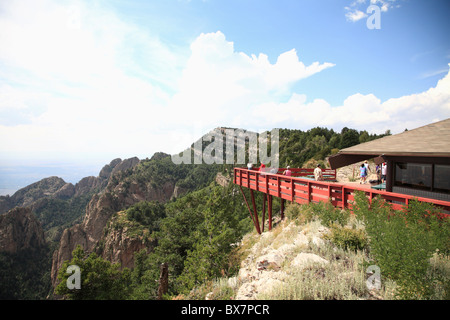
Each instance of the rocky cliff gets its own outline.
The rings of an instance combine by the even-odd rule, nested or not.
[[[0,215],[15,207],[32,207],[39,199],[46,198],[69,199],[87,194],[95,190],[100,191],[106,187],[109,180],[110,176],[117,172],[134,167],[140,161],[135,157],[123,161],[119,158],[113,160],[102,168],[98,177],[91,176],[82,178],[77,184],[67,183],[61,178],[56,176],[45,178],[21,189],[16,192],[11,196],[0,196]]]
[[[15,208],[0,216],[0,252],[5,252],[14,254],[25,249],[35,248],[37,249],[45,246],[45,240],[43,231],[41,226],[29,208]]]
[[[146,246],[128,237],[126,232],[110,232],[108,237],[104,238],[105,228],[108,222],[114,214],[140,201],[154,201],[167,202],[173,197],[176,180],[168,180],[160,185],[155,185],[152,181],[138,182],[132,177],[133,169],[139,162],[136,157],[119,162],[109,174],[110,178],[107,186],[102,193],[95,194],[90,201],[86,209],[86,215],[81,223],[64,230],[60,242],[59,249],[54,252],[51,275],[53,284],[56,283],[58,270],[64,261],[71,259],[72,252],[79,244],[87,252],[94,252],[109,259],[113,262],[121,262],[123,267],[132,267],[133,254]],[[101,241],[105,245],[99,245]]]
[[[17,191],[13,196],[0,196],[0,214],[6,212],[11,209],[15,207],[26,207],[31,205],[35,201],[44,197],[55,196],[55,197],[64,195],[64,191],[60,191],[65,187],[66,183],[62,178],[56,177],[50,177],[41,180]]]
[[[119,263],[122,268],[134,268],[134,254],[144,249],[148,252],[153,249],[156,243],[155,240],[151,238],[149,230],[138,223],[127,219],[125,211],[120,211],[113,215],[113,217],[108,221],[107,225],[104,229],[103,234],[97,245],[96,250],[97,252],[101,252],[103,258],[114,263]]]

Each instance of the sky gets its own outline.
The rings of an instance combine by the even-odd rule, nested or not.
[[[154,152],[179,153],[204,134],[219,126],[239,128],[260,132],[277,128],[307,130],[319,126],[339,131],[344,127],[376,133],[398,133],[450,117],[450,18],[450,1],[446,0],[116,0],[16,0],[0,0],[0,170],[17,166],[65,166],[90,164],[95,176],[103,165],[115,158],[151,157]]]

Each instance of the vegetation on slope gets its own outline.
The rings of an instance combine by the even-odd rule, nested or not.
[[[51,292],[50,272],[51,264],[51,253],[47,245],[41,248],[27,248],[15,253],[0,252],[0,300],[6,299],[11,300],[21,299],[28,300],[36,300],[46,298]]]
[[[231,274],[236,271],[237,264],[229,262],[236,257],[228,255],[235,250],[228,244],[238,242],[245,232],[251,229],[251,221],[238,189],[218,187],[210,184],[219,172],[229,176],[233,166],[229,165],[184,164],[176,165],[172,162],[170,156],[158,152],[150,159],[145,159],[132,169],[121,171],[111,177],[108,186],[112,188],[121,182],[124,192],[132,192],[127,189],[132,183],[149,184],[156,188],[169,181],[174,183],[186,195],[166,204],[158,204],[158,213],[144,209],[150,204],[138,204],[130,208],[123,208],[127,213],[126,219],[151,231],[153,239],[158,239],[158,245],[149,256],[143,253],[136,253],[136,265],[133,271],[133,291],[129,297],[138,298],[154,298],[156,287],[154,280],[158,278],[159,263],[170,262],[170,294],[185,293],[204,280],[221,275]],[[364,131],[345,128],[340,132],[318,127],[307,131],[280,129],[280,166],[302,167],[309,162],[324,161],[325,157],[336,152],[341,148],[378,138],[385,135],[372,135]],[[39,200],[34,210],[43,227],[50,244],[50,252],[57,245],[61,234],[64,229],[78,223],[84,215],[86,207],[93,193],[76,198],[68,199],[47,198]],[[35,264],[43,267],[42,274],[49,274],[51,254],[41,256],[47,260],[47,264]],[[41,290],[39,294],[32,296],[38,299],[43,299],[48,295]],[[261,210],[263,197],[257,197],[257,209]],[[279,200],[274,200],[274,213],[280,209]],[[20,300],[31,295],[13,295]],[[12,264],[4,264],[5,274],[11,271],[6,270]],[[33,289],[22,289],[23,292]],[[50,281],[48,276],[45,281]]]
[[[269,238],[260,236],[254,232],[248,215],[234,186],[223,187],[212,185],[172,202],[166,206],[165,216],[159,220],[159,229],[153,234],[159,242],[154,251],[148,254],[143,251],[136,254],[135,269],[111,272],[112,279],[122,279],[122,292],[116,290],[122,299],[156,299],[160,263],[167,262],[170,267],[169,292],[166,298],[199,299],[234,299],[240,286],[230,285],[230,280],[235,279],[242,262],[256,243],[262,252],[267,244],[278,248],[292,240],[293,233],[325,225],[328,231],[323,238],[324,242],[318,245],[311,242],[303,251],[318,255],[330,262],[324,266],[310,266],[299,273],[296,268],[285,269],[290,277],[280,286],[274,286],[272,290],[258,297],[265,299],[448,299],[450,273],[448,220],[441,220],[429,214],[434,209],[426,204],[411,202],[406,215],[399,211],[392,211],[387,204],[375,198],[370,207],[368,201],[362,194],[357,196],[354,216],[327,203],[312,203],[308,205],[291,204],[286,209],[286,221],[277,225],[270,233]],[[367,268],[371,265],[377,265],[381,271],[381,288],[372,291],[367,285]],[[100,299],[108,297],[99,288],[98,297],[94,294],[89,298]],[[284,226],[293,224],[297,226],[297,231],[288,231]],[[89,279],[105,279],[103,275],[91,275]],[[76,300],[77,296],[66,290],[66,296]],[[68,277],[62,271],[60,276],[63,283]],[[109,266],[103,270],[92,271],[101,272],[109,270]]]
[[[251,229],[251,222],[234,185],[225,188],[214,184],[189,194],[166,205],[164,214],[161,206],[155,203],[140,203],[127,210],[127,214],[120,217],[133,220],[133,224],[139,223],[144,227],[151,226],[152,232],[151,238],[157,239],[157,245],[152,253],[147,254],[144,250],[135,254],[135,265],[132,271],[124,269],[121,276],[113,265],[107,265],[104,270],[96,268],[83,276],[100,281],[105,281],[103,272],[109,272],[114,279],[119,278],[130,282],[119,288],[127,288],[127,299],[156,299],[158,284],[155,280],[159,279],[159,265],[166,262],[170,265],[169,295],[189,292],[192,288],[206,280],[225,275],[230,275],[237,271],[236,265],[229,261],[230,254],[233,248],[230,244],[235,243],[246,233]],[[56,294],[64,294],[73,299],[84,298],[77,293],[66,289],[66,282],[69,275],[65,273],[67,266],[72,264],[83,263],[80,259],[84,253],[78,249],[73,259],[60,269],[60,284],[56,290]],[[97,299],[110,298],[103,293],[104,288],[100,285],[88,284],[99,289]],[[99,263],[100,258],[94,255],[89,255],[88,259]],[[89,293],[89,299],[96,297]],[[157,218],[146,220],[150,216]]]
[[[368,199],[362,194],[358,194],[356,201],[355,215],[351,215],[326,203],[304,205],[292,204],[286,208],[286,221],[280,223],[267,235],[262,237],[254,232],[245,236],[236,252],[241,258],[240,264],[247,267],[249,261],[258,261],[250,258],[260,255],[268,249],[289,247],[294,236],[312,229],[319,229],[328,224],[328,231],[323,237],[324,242],[309,241],[307,245],[294,248],[292,256],[284,261],[281,270],[268,271],[267,274],[279,273],[283,281],[274,281],[275,285],[268,289],[270,281],[265,281],[264,293],[253,293],[253,298],[259,299],[332,300],[388,299],[415,299],[448,300],[450,292],[449,221],[439,219],[437,215],[432,215],[435,209],[426,204],[414,200],[405,211],[393,211],[384,201],[377,199],[369,206]],[[232,299],[238,296],[247,280],[241,278],[241,273],[239,277],[222,277],[205,282],[200,286],[195,287],[184,299]],[[318,255],[330,263],[324,264],[310,264],[299,270],[288,261],[300,251],[305,253]],[[369,286],[368,282],[374,285],[370,280],[375,275],[380,276],[379,288]]]
[[[306,131],[287,129],[280,129],[280,166],[285,167],[288,165],[292,167],[305,167],[306,163],[312,159],[318,162],[323,160],[328,156],[336,153],[341,149],[383,137],[390,134],[389,130],[380,135],[374,134],[370,134],[366,131],[358,131],[354,129],[350,129],[346,127],[342,129],[340,133],[330,129],[317,127]]]

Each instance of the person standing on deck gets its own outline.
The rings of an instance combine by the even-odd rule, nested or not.
[[[383,164],[382,162],[381,173],[381,179],[382,183],[385,183],[386,181],[386,177],[387,167],[385,161]]]
[[[364,163],[362,165],[361,163],[360,172],[360,184],[364,184],[366,183],[367,173],[367,168]]]
[[[261,176],[265,176],[266,170],[266,168],[264,164],[260,164],[262,165],[260,166],[258,171],[261,173]]]
[[[314,170],[314,176],[316,181],[322,181],[323,179],[322,169],[320,168],[320,164],[318,164],[316,168]]]
[[[367,160],[365,160],[364,164],[367,170],[367,176],[371,171],[369,167],[369,164]]]
[[[290,166],[287,166],[286,170],[283,172],[283,175],[290,176],[292,175],[292,173],[290,169]]]

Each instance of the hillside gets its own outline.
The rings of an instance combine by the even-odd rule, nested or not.
[[[408,209],[407,213],[396,212],[394,215],[377,201],[373,215],[364,209],[367,205],[367,200],[362,194],[356,198],[356,213],[351,215],[348,211],[334,208],[330,205],[324,203],[304,205],[291,204],[286,207],[286,219],[282,221],[278,219],[273,229],[260,235],[253,231],[245,235],[239,243],[234,244],[235,249],[231,256],[239,266],[236,275],[217,278],[194,287],[189,293],[175,297],[175,299],[224,300],[390,300],[395,299],[418,300],[448,300],[450,294],[449,221],[441,221],[436,217],[424,223],[424,218],[431,208],[425,204],[414,203]]]
[[[49,249],[44,237],[44,233],[40,224],[29,208],[15,208],[0,216],[0,299],[39,299],[46,296],[50,289],[50,284],[47,276],[50,265],[49,260]]]
[[[94,254],[110,263],[118,263],[120,270],[137,270],[136,262],[148,261],[144,274],[146,280],[135,286],[146,292],[148,297],[155,297],[154,279],[158,278],[159,263],[169,262],[172,276],[176,281],[171,284],[171,292],[184,292],[198,283],[198,279],[236,272],[236,266],[228,264],[229,244],[240,240],[245,233],[251,230],[251,224],[238,190],[227,184],[231,177],[233,164],[174,164],[169,155],[161,152],[155,154],[149,159],[115,159],[103,167],[98,176],[84,178],[74,185],[56,177],[45,179],[20,190],[11,197],[0,197],[1,207],[6,209],[16,206],[28,206],[42,225],[50,249],[53,253],[51,276],[53,287],[59,283],[58,276],[63,265],[73,257],[72,253],[79,246],[85,255]],[[336,148],[380,137],[346,128],[339,133],[323,128],[315,128],[307,131],[280,129],[280,165],[300,166],[322,161]],[[135,220],[127,211],[146,203],[160,203],[164,208],[161,215],[149,216],[156,221],[150,222],[148,218]],[[223,134],[228,128],[216,128],[199,140],[202,152],[210,148],[210,133]],[[212,250],[209,254],[218,258],[212,263],[204,261],[206,270],[198,267],[205,251]],[[226,141],[214,141],[215,149],[212,156],[224,154],[226,149]],[[235,151],[239,143],[245,143],[246,155],[251,152],[248,140],[233,139],[233,147]],[[188,150],[194,156],[194,142]],[[134,293],[133,297],[143,298],[140,293]],[[143,283],[148,283],[150,287],[142,289]],[[257,199],[257,206],[261,208],[261,199]],[[275,200],[274,209],[280,208]],[[217,240],[216,248],[210,244]],[[191,264],[197,272],[192,273]],[[153,212],[142,209],[144,213]],[[149,227],[155,223],[158,227]],[[211,213],[215,219],[210,220]],[[219,213],[215,213],[215,205]],[[215,195],[211,198],[212,191]],[[190,226],[195,221],[196,225]]]

